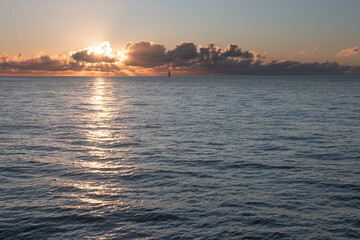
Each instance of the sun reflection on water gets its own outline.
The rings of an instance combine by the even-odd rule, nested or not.
[[[110,140],[112,139],[111,134],[111,124],[114,119],[114,113],[115,111],[112,107],[115,100],[112,94],[112,86],[110,81],[106,81],[102,78],[96,78],[96,79],[92,86],[91,91],[91,95],[89,99],[90,109],[91,111],[89,115],[89,123],[88,127],[89,129],[87,136],[91,142],[95,143],[99,143]]]
[[[89,110],[90,110],[87,116],[87,124],[85,134],[87,139],[89,143],[88,146],[84,146],[89,150],[90,155],[96,157],[104,159],[110,154],[112,150],[108,146],[112,144],[122,138],[121,134],[117,131],[115,134],[114,129],[114,124],[117,112],[115,108],[116,100],[114,96],[112,82],[111,80],[102,78],[98,77],[100,78],[95,78],[91,86],[89,100],[88,98]]]
[[[127,208],[142,203],[135,203],[129,200],[124,201],[124,198],[128,196],[129,191],[123,188],[118,182],[117,177],[122,175],[131,173],[135,167],[124,163],[123,153],[127,151],[127,148],[120,148],[112,147],[126,139],[123,134],[124,129],[115,121],[119,114],[120,108],[113,87],[114,82],[110,79],[99,78],[94,78],[90,86],[89,96],[87,100],[88,112],[83,118],[84,125],[82,132],[85,140],[82,146],[86,153],[75,161],[74,166],[74,173],[80,176],[75,179],[65,179],[61,182],[63,187],[70,186],[76,190],[71,193],[67,193],[68,198],[75,199],[78,203],[75,208],[91,209],[95,206],[106,206],[106,208]],[[95,214],[103,214],[99,208]],[[113,183],[111,179],[115,179]]]

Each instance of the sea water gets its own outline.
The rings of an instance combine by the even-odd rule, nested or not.
[[[268,77],[0,77],[0,239],[360,239],[360,76],[275,76]]]

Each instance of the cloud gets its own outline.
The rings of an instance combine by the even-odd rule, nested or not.
[[[242,51],[237,45],[231,44],[224,50],[223,54],[222,52],[222,57],[240,57],[244,58],[249,59],[254,57],[254,54],[247,51]]]
[[[269,60],[255,52],[241,50],[236,44],[229,44],[227,48],[224,49],[217,47],[215,43],[211,43],[204,47],[197,47],[197,55],[195,52],[191,55],[192,57],[184,64],[177,64],[180,62],[171,58],[170,62],[180,74],[193,75],[286,75],[319,74],[323,75],[332,74],[336,74],[359,73],[359,67],[346,66],[333,62],[328,62],[328,61],[320,63],[316,62],[311,63],[288,60],[283,60],[279,61],[273,60]],[[195,47],[192,48],[194,52]]]
[[[94,49],[90,47],[83,49],[77,51],[70,56],[76,61],[80,62],[97,63],[105,62],[106,63],[111,63],[116,62],[117,58],[116,54],[110,46],[110,42],[106,41],[102,43],[97,47],[95,48]]]
[[[216,43],[211,43],[204,47],[199,47],[190,42],[184,42],[179,45],[177,45],[175,49],[167,51],[163,45],[159,45],[149,42],[142,41],[134,44],[129,43],[125,46],[124,50],[127,57],[125,60],[125,64],[129,66],[136,66],[150,68],[158,67],[168,65],[175,67],[189,67],[198,64],[213,64],[230,61],[236,61],[239,59],[252,59],[255,57],[256,53],[241,50],[237,45],[231,44],[225,49],[216,47]]]
[[[199,54],[198,55],[197,46],[193,43],[187,42],[183,42],[179,45],[177,45],[175,49],[170,51],[167,53],[170,58],[170,59],[174,60],[178,59],[187,60],[191,60],[197,58]]]
[[[225,61],[232,61],[237,58],[238,59],[253,59],[255,54],[247,51],[242,51],[237,45],[231,44],[225,49],[222,49],[218,47],[216,47],[215,43],[209,43],[206,48],[200,48],[200,62],[213,63]]]
[[[88,62],[93,63],[106,62],[108,63],[115,62],[116,59],[113,57],[111,57],[103,55],[99,55],[93,52],[89,53],[88,50],[81,50],[74,53],[72,54],[72,58],[76,61]]]
[[[305,54],[306,50],[307,49],[302,49],[304,50],[297,51],[296,54],[301,55]]]
[[[4,69],[23,70],[35,70],[58,71],[63,71],[68,70],[70,66],[68,61],[60,56],[56,58],[48,56],[49,55],[42,55],[39,57],[31,58],[24,60],[21,59],[21,57],[16,58],[10,57],[6,55],[1,56],[0,68]]]
[[[353,47],[355,48],[348,48],[341,51],[336,54],[337,57],[346,57],[350,56],[357,55],[360,53],[359,50],[359,48],[357,47]]]
[[[67,74],[71,75],[86,72],[91,74],[96,73],[110,74],[112,73],[123,74],[121,67],[116,62],[119,58],[119,54],[114,51],[110,46],[110,43],[106,41],[100,44],[98,47],[94,48],[89,47],[72,52],[68,57],[61,54],[54,56],[45,55],[41,53],[37,56],[32,58],[24,59],[21,53],[16,57],[10,57],[4,54],[0,59],[0,74],[47,74],[51,75],[60,74]]]
[[[193,60],[198,59],[199,55],[197,47],[194,43],[186,42],[182,42],[181,44],[176,46],[176,48],[167,52],[167,58],[168,64],[169,62],[171,66],[187,66],[191,65]]]
[[[71,75],[77,72],[98,72],[109,73],[121,70],[119,66],[111,63],[100,63],[88,64],[80,62],[75,61],[70,57],[64,56],[60,54],[56,56],[40,55],[41,56],[25,59],[18,57],[10,57],[4,54],[0,59],[0,74],[40,74],[47,73],[50,75],[66,73]]]
[[[261,73],[265,75],[324,75],[339,74],[350,73],[353,71],[359,72],[359,69],[354,69],[349,66],[343,66],[335,62],[328,62],[328,61],[321,63],[313,62],[315,63],[304,63],[295,61],[287,60],[281,61],[272,61],[266,64],[262,65]]]
[[[201,46],[191,42],[182,42],[173,49],[168,50],[162,45],[144,41],[134,43],[127,43],[122,51],[116,52],[111,48],[109,43],[105,42],[96,48],[86,48],[75,51],[67,55],[60,55],[52,56],[41,54],[32,58],[25,58],[20,54],[14,57],[4,55],[0,57],[0,74],[59,75],[165,75],[169,69],[176,75],[291,75],[316,74],[320,75],[329,74],[360,74],[360,66],[350,66],[338,64],[337,62],[302,62],[290,60],[272,60],[267,58],[265,54],[260,54],[253,51],[248,51],[242,50],[237,44],[230,44],[225,48],[218,47],[215,43],[210,43],[205,46]],[[357,47],[351,50],[358,52]]]
[[[303,55],[307,53],[307,52],[311,53],[309,52],[314,53],[318,50],[318,48],[316,45],[314,48],[310,49],[306,50],[308,49],[304,49],[297,51],[296,50],[296,54],[301,55]]]
[[[132,43],[127,43],[124,49],[126,58],[124,62],[125,65],[134,66],[139,66],[147,68],[151,68],[163,65],[167,63],[167,57],[166,50],[164,46],[149,42],[142,41],[134,44]]]

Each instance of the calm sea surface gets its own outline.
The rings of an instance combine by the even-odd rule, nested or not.
[[[121,77],[117,78],[97,77],[0,77],[0,239],[360,239],[360,76],[301,77]]]

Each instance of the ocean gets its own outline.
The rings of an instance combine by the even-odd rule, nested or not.
[[[243,239],[360,239],[360,76],[198,77],[4,77],[0,78],[0,239]]]

